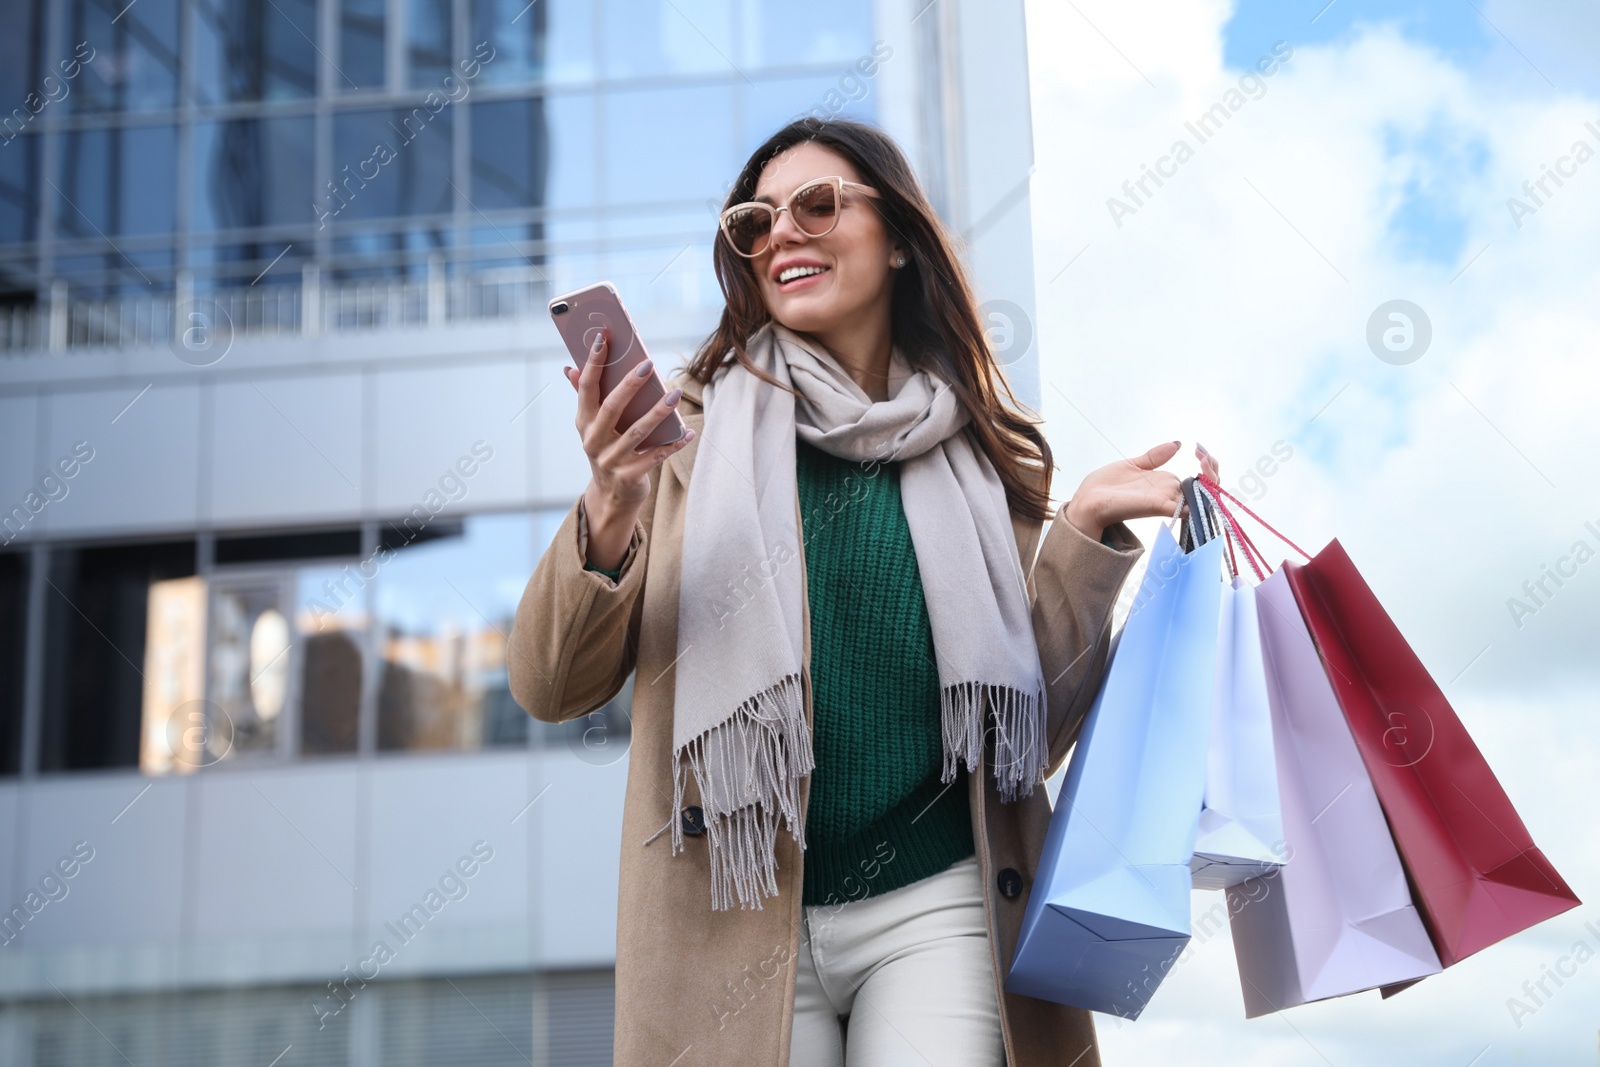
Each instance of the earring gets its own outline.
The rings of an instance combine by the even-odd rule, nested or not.
[[[898,268],[902,268],[906,266],[907,261],[905,255],[900,255],[896,257],[895,266]]]

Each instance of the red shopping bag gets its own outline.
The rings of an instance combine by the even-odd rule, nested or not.
[[[1581,903],[1536,845],[1490,767],[1440,690],[1356,569],[1336,539],[1305,565],[1285,564],[1287,576],[1379,796],[1442,964],[1446,966]]]
[[[1442,693],[1336,539],[1305,564],[1284,563],[1285,573],[1376,791],[1440,962],[1447,967],[1486,947],[1578,905],[1579,899],[1535,844],[1490,767]],[[1260,522],[1259,518],[1208,478],[1203,482],[1217,497],[1228,496]],[[1386,997],[1412,983],[1385,987]]]

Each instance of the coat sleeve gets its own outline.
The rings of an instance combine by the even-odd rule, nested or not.
[[[601,708],[618,693],[635,666],[653,514],[661,467],[650,473],[651,491],[637,521],[616,581],[600,571],[586,568],[587,522],[582,496],[571,508],[529,580],[518,607],[508,642],[507,661],[511,693],[519,705],[539,720],[558,724]]]
[[[1093,540],[1066,520],[1064,503],[1053,518],[1042,542],[1028,581],[1034,628],[1046,685],[1048,756],[1047,779],[1059,770],[1096,695],[1105,670],[1115,601],[1130,570],[1145,548],[1123,522],[1107,527],[1103,542]]]

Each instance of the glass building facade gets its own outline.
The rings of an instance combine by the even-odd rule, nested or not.
[[[783,121],[805,110],[874,115],[863,58],[875,72],[873,6],[850,0],[818,0],[801,19],[779,5],[751,0],[672,4],[643,0],[137,0],[15,0],[0,66],[0,141],[0,300],[12,307],[46,305],[54,282],[81,297],[149,297],[257,286],[299,288],[308,269],[331,281],[424,277],[429,273],[565,264],[578,273],[657,271],[659,247],[708,242],[711,208],[747,150]]]
[[[56,350],[158,342],[186,329],[186,308],[210,305],[234,340],[518,316],[559,290],[602,276],[617,280],[638,312],[659,301],[708,322],[717,307],[709,253],[722,193],[747,151],[783,122],[805,112],[875,117],[870,82],[895,49],[875,37],[872,5],[827,0],[796,22],[770,4],[547,0],[23,0],[0,67],[0,100],[19,101],[0,125],[0,302],[18,322],[13,349],[48,348],[52,307],[70,326]],[[14,620],[5,651],[25,667],[24,633],[33,624],[47,633],[39,685],[43,719],[36,766],[42,772],[121,767],[176,773],[217,760],[527,744],[530,726],[506,693],[503,644],[521,580],[560,511],[455,517],[426,531],[400,514],[324,527],[227,532],[134,545],[54,545],[43,605],[27,606],[27,555],[1,555]],[[23,686],[0,702],[0,773],[21,769]],[[436,595],[453,562],[483,586],[481,599]],[[7,544],[28,531],[27,501],[2,519]],[[209,749],[185,751],[194,715]]]
[[[508,695],[505,640],[526,581],[588,477],[547,300],[602,278],[616,284],[663,371],[688,357],[722,310],[710,259],[718,211],[742,160],[783,123],[804,114],[865,118],[895,135],[968,252],[980,296],[1032,308],[1027,186],[1031,152],[1021,0],[820,0],[804,9],[757,0],[9,0],[0,44],[0,827],[0,1064],[212,1064],[610,1063],[617,865],[634,679],[603,708],[560,726],[533,721]],[[376,979],[352,989],[347,976],[457,859],[481,847],[495,858]]]

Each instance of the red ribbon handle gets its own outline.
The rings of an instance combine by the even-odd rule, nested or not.
[[[1265,556],[1245,534],[1227,506],[1221,502],[1224,498],[1231,501],[1268,531],[1304,557],[1309,561],[1312,556],[1264,520],[1240,500],[1202,472],[1196,479],[1217,498],[1217,505],[1229,519],[1240,540],[1241,546],[1246,547],[1247,559],[1252,551],[1259,558],[1269,574],[1273,569],[1267,564]],[[1251,559],[1252,568],[1256,563]]]

